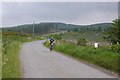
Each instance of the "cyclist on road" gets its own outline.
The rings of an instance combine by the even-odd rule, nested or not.
[[[50,52],[53,48],[54,42],[54,38],[52,36],[50,39]]]

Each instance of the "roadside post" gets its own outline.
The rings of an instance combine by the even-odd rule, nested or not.
[[[99,47],[99,44],[98,43],[94,43],[94,47],[97,48]]]

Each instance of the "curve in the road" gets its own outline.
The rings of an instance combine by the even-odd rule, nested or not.
[[[73,59],[60,54],[60,53],[52,51],[51,53],[47,48],[43,46],[43,42],[45,41],[40,40],[42,41],[37,41],[23,44],[20,52],[20,60],[22,65],[23,73],[23,78],[114,78],[114,76],[112,76],[108,75],[101,71],[97,69],[82,63]]]

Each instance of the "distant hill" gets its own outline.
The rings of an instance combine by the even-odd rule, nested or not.
[[[68,24],[64,23],[52,22],[43,22],[45,23],[33,24],[28,24],[15,26],[11,27],[3,28],[3,31],[11,31],[20,32],[32,34],[33,32],[33,25],[34,27],[34,31],[36,35],[39,34],[43,34],[52,33],[63,30],[73,30],[77,28],[79,30],[88,29],[92,29],[90,28],[95,29],[105,29],[111,26],[113,24],[111,23],[102,23],[98,24],[86,25],[80,25]]]
[[[98,23],[98,24],[86,25],[85,27],[91,28],[89,27],[95,28],[99,28],[100,27],[104,29],[112,26],[112,23]]]

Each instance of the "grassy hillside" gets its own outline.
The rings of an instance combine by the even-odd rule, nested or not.
[[[62,39],[65,40],[78,40],[80,38],[85,38],[89,41],[104,41],[104,37],[103,39],[104,34],[101,32],[94,32],[90,31],[92,32],[68,32],[63,34]],[[91,37],[91,35],[92,35],[92,36]]]
[[[43,34],[51,33],[63,30],[71,31],[75,31],[75,30],[79,31],[83,31],[87,30],[96,31],[106,29],[106,28],[111,26],[111,23],[103,23],[99,24],[87,25],[84,26],[80,25],[69,24],[54,22],[49,23],[47,22],[43,22],[45,23],[33,24],[28,24],[15,26],[7,28],[3,28],[3,31],[10,30],[8,31],[21,32],[32,34],[33,32],[33,25],[34,27],[34,31],[36,35]]]
[[[48,24],[43,23],[39,24],[33,24],[35,25],[31,24],[28,24],[15,26],[13,27],[3,28],[3,31],[11,31],[24,33],[31,34],[33,33],[33,25],[34,27],[34,34],[39,35],[39,34],[43,34],[55,32],[53,24]]]

